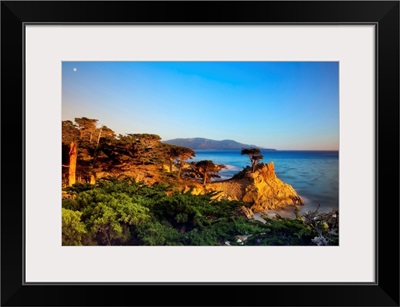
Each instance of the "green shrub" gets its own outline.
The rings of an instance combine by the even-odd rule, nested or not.
[[[63,244],[108,245],[189,245],[203,246],[226,245],[316,245],[319,241],[315,239],[323,236],[327,244],[338,245],[338,233],[337,212],[330,214],[321,214],[316,211],[300,216],[299,209],[295,211],[296,219],[284,218],[278,215],[273,218],[264,217],[266,223],[248,219],[241,216],[239,208],[244,204],[238,201],[213,200],[214,193],[202,195],[192,195],[190,191],[186,192],[178,191],[164,184],[156,184],[150,187],[129,178],[121,179],[110,178],[97,181],[96,185],[77,184],[65,190],[74,197],[63,199]],[[247,239],[238,240],[238,235],[247,237]]]

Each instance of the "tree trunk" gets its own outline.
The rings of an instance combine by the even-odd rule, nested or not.
[[[78,152],[77,147],[77,143],[73,141],[70,145],[69,158],[69,169],[68,186],[72,186],[76,181],[76,169]]]
[[[182,168],[184,167],[184,161],[180,160],[178,166],[178,178],[180,178]]]
[[[93,184],[93,186],[96,182],[96,178],[94,174],[91,174],[90,177],[90,184]]]
[[[207,179],[207,174],[208,176],[207,172],[204,172],[204,183],[203,181],[204,187],[206,187]]]
[[[102,130],[103,126],[101,126],[98,137],[96,146],[96,150],[97,150],[97,146],[98,147],[102,132]]]

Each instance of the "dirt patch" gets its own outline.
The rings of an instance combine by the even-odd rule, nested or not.
[[[241,200],[245,194],[245,190],[246,186],[251,182],[246,178],[242,179],[231,180],[216,182],[212,183],[209,185],[213,190],[220,191],[225,195],[230,196],[230,198],[237,200]]]

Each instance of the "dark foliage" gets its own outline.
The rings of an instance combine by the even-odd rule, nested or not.
[[[97,181],[96,185],[84,184],[76,184],[71,187],[64,189],[63,209],[63,245],[183,245],[187,246],[196,245],[202,246],[231,245],[318,245],[325,241],[327,245],[337,245],[337,212],[330,214],[321,214],[317,212],[310,212],[303,216],[297,213],[296,219],[283,218],[278,215],[274,218],[268,218],[264,216],[266,223],[248,219],[242,216],[239,209],[245,204],[237,201],[214,200],[215,192],[203,195],[192,195],[191,191],[185,192],[175,192],[168,186],[161,184],[156,184],[150,187],[129,178],[121,180],[110,178]]]

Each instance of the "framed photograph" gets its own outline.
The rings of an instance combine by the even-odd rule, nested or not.
[[[230,1],[124,1],[120,2],[2,1],[1,6],[2,137],[1,186],[1,304],[5,306],[167,306],[171,305],[200,306],[399,306],[399,1],[260,1],[252,2]]]

